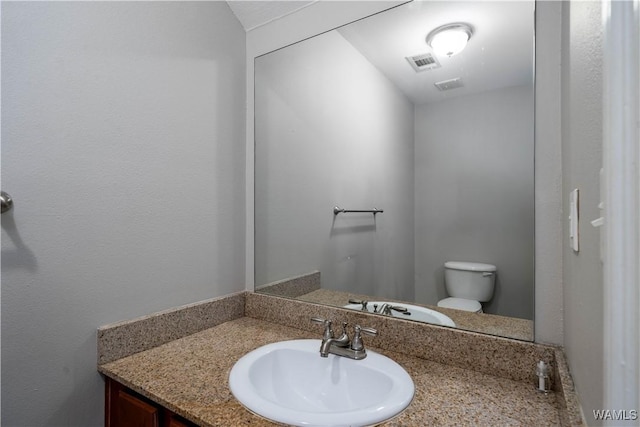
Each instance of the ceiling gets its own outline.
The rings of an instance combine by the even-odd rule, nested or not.
[[[285,16],[316,2],[317,0],[303,1],[305,0],[282,0],[278,1],[264,0],[227,0],[227,3],[246,31],[253,29],[279,18]]]
[[[510,86],[533,85],[534,31],[534,6],[532,1],[475,1],[467,2],[449,1],[416,1],[343,27],[339,31],[345,38],[416,104],[434,102],[455,96],[461,96]],[[474,33],[466,48],[460,53],[452,57],[437,57],[442,67],[417,73],[404,57],[432,52],[425,40],[428,33],[439,26],[456,22],[465,22],[474,26]],[[457,78],[462,78],[464,87],[442,92],[434,86],[435,82]]]
[[[472,94],[504,87],[533,84],[533,56],[534,10],[533,1],[488,1],[484,0],[458,1],[446,1],[417,0],[338,29],[342,35],[416,104],[433,102],[452,97]],[[436,27],[453,22],[466,22],[474,27],[474,34],[465,50],[452,57],[438,58],[441,68],[416,73],[404,57],[432,52],[425,41],[427,34]],[[247,32],[248,31],[309,6],[319,0],[227,0],[228,4]],[[459,77],[463,80],[464,87],[442,92],[436,89],[434,83]]]

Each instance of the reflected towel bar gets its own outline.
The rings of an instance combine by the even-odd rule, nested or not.
[[[369,210],[347,210],[337,206],[332,209],[335,216],[341,213],[371,213],[373,214],[381,213],[385,212],[381,209],[374,208]]]

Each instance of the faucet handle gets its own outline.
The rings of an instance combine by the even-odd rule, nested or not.
[[[363,333],[367,335],[373,336],[377,336],[378,335],[378,331],[376,329],[369,327],[361,327],[358,325],[356,325],[356,332],[358,332],[358,328]]]
[[[378,335],[378,331],[376,329],[368,327],[362,327],[356,324],[355,328],[355,334],[353,339],[351,343],[351,349],[355,351],[360,351],[364,350],[364,345],[361,336],[362,333],[369,335],[374,336]]]
[[[323,340],[334,338],[334,334],[332,328],[332,321],[327,319],[325,319],[318,317],[312,317],[311,320],[313,322],[323,324],[325,328],[323,335]]]
[[[368,301],[364,300],[349,299],[348,302],[351,304],[361,304],[362,306],[361,310],[364,311],[368,311],[367,307],[368,303]]]

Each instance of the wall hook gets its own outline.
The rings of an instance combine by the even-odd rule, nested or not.
[[[10,210],[13,206],[13,201],[10,195],[4,191],[0,191],[0,213],[4,214],[6,212]]]

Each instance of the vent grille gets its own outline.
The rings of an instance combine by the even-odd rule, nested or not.
[[[434,84],[440,91],[444,91],[453,89],[463,87],[464,85],[461,78],[453,78],[455,79],[451,79],[438,82],[434,83]]]
[[[440,64],[434,56],[430,53],[425,53],[427,54],[415,55],[417,56],[405,57],[414,70],[417,72],[434,69],[436,68],[440,68]]]

